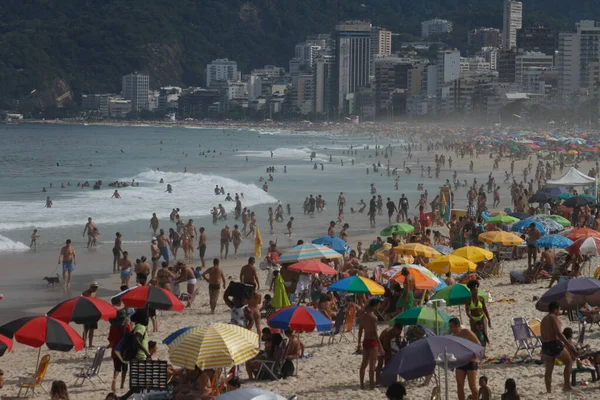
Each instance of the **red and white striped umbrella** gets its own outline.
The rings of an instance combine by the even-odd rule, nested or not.
[[[600,239],[596,237],[588,237],[586,238],[582,238],[574,242],[567,250],[571,253],[579,253],[585,256],[596,256],[600,255]]]

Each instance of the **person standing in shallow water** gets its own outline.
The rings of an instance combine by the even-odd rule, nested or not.
[[[58,263],[60,266],[62,258],[63,278],[64,286],[68,288],[70,287],[71,275],[74,270],[76,263],[76,254],[74,249],[71,245],[71,240],[67,239],[65,245],[61,250],[58,259]]]

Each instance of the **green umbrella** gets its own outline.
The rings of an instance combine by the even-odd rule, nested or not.
[[[573,195],[569,193],[562,193],[558,195],[557,198],[564,200],[571,198]]]
[[[443,289],[439,291],[432,296],[431,300],[438,300],[442,299],[446,301],[446,306],[464,305],[467,299],[471,297],[471,293],[467,286],[463,284],[454,284]],[[489,295],[481,290],[478,290],[478,295],[482,297],[487,303]]]
[[[537,216],[550,219],[558,223],[564,227],[568,227],[571,226],[571,222],[565,218],[559,215],[551,214],[553,215],[540,214]]]
[[[588,198],[592,200],[596,200],[596,197],[594,195],[590,194],[584,194],[586,193],[580,195],[583,197]]]
[[[420,307],[411,308],[398,315],[389,322],[389,326],[394,326],[397,322],[404,326],[415,325],[419,325],[433,330],[438,333],[443,333],[448,331],[448,322],[451,317],[447,314],[440,310],[429,307],[422,306]]]
[[[414,226],[408,224],[394,223],[393,223],[386,228],[380,232],[380,235],[385,236],[390,236],[394,233],[397,233],[398,235],[402,235],[410,233],[414,231]]]
[[[487,223],[511,223],[518,222],[521,221],[517,218],[511,216],[505,215],[496,215],[488,220]]]

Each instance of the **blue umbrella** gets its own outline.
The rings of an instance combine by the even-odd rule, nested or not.
[[[535,243],[537,247],[546,248],[551,248],[564,249],[570,246],[573,242],[573,241],[564,236],[560,235],[549,235],[538,239]]]
[[[453,248],[452,250],[450,247],[443,245],[435,245],[431,247],[433,248],[437,251],[443,255],[448,255],[453,252]]]
[[[431,336],[419,340],[407,346],[394,356],[390,362],[384,369],[381,376],[381,381],[383,385],[389,385],[397,380],[398,375],[407,380],[411,380],[433,374],[436,367],[436,358],[447,350],[448,353],[453,354],[456,360],[449,362],[449,368],[455,368],[470,363],[474,357],[483,358],[485,349],[481,346],[462,338],[454,336]]]
[[[195,326],[191,326],[189,327],[185,327],[178,330],[172,333],[168,336],[161,342],[164,344],[169,345],[179,337],[186,332],[191,329],[195,328]]]
[[[538,216],[534,216],[523,220],[526,221],[536,221],[541,223],[544,227],[547,232],[558,232],[564,230],[564,227],[559,223],[549,218],[545,217]]]
[[[547,235],[547,232],[545,228],[539,221],[529,220],[522,220],[513,224],[512,223],[511,231],[515,231],[522,232],[532,224],[534,224],[543,236]]]
[[[312,243],[315,244],[324,245],[329,247],[335,251],[341,254],[347,254],[350,250],[350,246],[343,240],[339,238],[331,236],[323,236],[313,240]]]

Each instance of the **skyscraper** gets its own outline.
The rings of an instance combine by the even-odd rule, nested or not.
[[[238,76],[237,63],[234,61],[226,59],[217,59],[207,65],[206,72],[206,86],[211,87],[215,86],[217,82],[235,81],[238,80]]]
[[[128,100],[131,100],[132,110],[147,110],[149,107],[149,101],[148,97],[149,93],[149,76],[137,73],[134,73],[129,75],[123,76],[122,81],[122,87],[123,97]]]
[[[333,76],[334,58],[329,55],[322,55],[315,60],[315,67],[313,72],[314,76],[314,91],[315,95],[314,104],[315,112],[318,114],[328,114],[332,107],[334,100],[332,92],[333,80]]]
[[[509,0],[505,0],[504,4],[503,23],[503,46],[504,50],[510,50],[517,45],[517,31],[522,28],[522,12],[523,10],[521,2]]]
[[[346,115],[352,112],[348,102],[348,95],[355,93],[361,88],[367,87],[369,83],[371,51],[371,23],[362,21],[346,21],[336,26],[335,47],[336,64],[334,69],[335,83],[335,91],[337,98],[335,106],[339,114]]]
[[[374,63],[375,59],[379,56],[386,56],[391,55],[392,41],[392,34],[389,30],[379,27],[372,27],[371,32],[371,64],[370,69],[371,75],[374,75],[374,70],[375,66]]]

